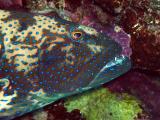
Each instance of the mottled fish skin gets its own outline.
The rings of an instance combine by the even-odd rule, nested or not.
[[[61,18],[42,16],[44,15],[24,13],[12,11],[0,10],[0,74],[4,75],[0,80],[0,116],[8,116],[16,114],[21,114],[15,106],[22,102],[27,104],[27,100],[31,99],[27,96],[30,94],[42,95],[51,96],[57,93],[71,93],[76,91],[77,89],[85,87],[93,80],[98,72],[110,61],[117,55],[121,54],[121,47],[117,43],[93,29],[88,27],[60,19]],[[33,109],[28,110],[24,110],[23,113],[28,112]]]

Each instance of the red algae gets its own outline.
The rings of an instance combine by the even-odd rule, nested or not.
[[[143,7],[141,9],[137,8],[130,8],[123,14],[121,19],[120,22],[126,32],[130,34],[132,38],[131,45],[133,52],[132,57],[133,63],[135,68],[139,68],[145,70],[151,70],[159,72],[160,64],[160,59],[159,61],[160,55],[160,37],[159,24],[160,16],[148,8],[147,11],[143,10],[141,10]]]
[[[159,103],[160,95],[159,97],[160,89],[160,79],[158,76],[157,78],[152,76],[152,77],[138,71],[133,70],[113,81],[108,84],[104,85],[104,86],[108,88],[113,92],[120,93],[124,93],[126,92],[136,97],[140,100],[142,101],[142,106],[145,112],[149,114],[152,120],[158,120],[160,117],[160,112],[159,114],[160,108],[160,101]]]
[[[159,32],[160,26],[160,16],[155,10],[154,11],[150,5],[150,1],[148,0],[113,0],[115,1],[107,0],[95,0],[97,5],[101,7],[106,13],[108,16],[108,14],[115,17],[114,22],[120,25],[124,30],[126,32],[131,35],[131,46],[133,51],[132,58],[134,67],[137,68],[145,70],[151,70],[157,72],[159,72],[160,64],[160,36],[160,30]]]

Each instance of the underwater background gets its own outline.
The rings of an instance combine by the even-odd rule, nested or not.
[[[52,104],[47,106],[40,110],[30,113],[18,118],[15,118],[15,120],[66,120],[64,119],[73,120],[160,120],[160,50],[160,0],[76,0],[7,0],[0,0],[0,8],[5,9],[23,11],[34,13],[40,13],[51,16],[59,16],[65,19],[98,29],[98,30],[102,31],[109,36],[119,43],[123,49],[122,54],[123,54],[131,58],[132,64],[132,68],[129,72],[114,80],[104,85],[100,88],[93,90],[64,99],[58,101]]]

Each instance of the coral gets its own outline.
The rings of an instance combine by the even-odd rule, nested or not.
[[[47,1],[45,0],[27,0],[27,8],[28,8],[32,10],[41,10],[45,9],[47,5]]]
[[[39,13],[47,13],[55,11],[60,14],[61,13],[64,11],[65,4],[64,0],[26,0],[26,7],[30,10],[28,11]]]
[[[145,70],[150,70],[159,72],[160,62],[160,60],[157,59],[160,58],[160,20],[160,15],[159,15],[152,10],[148,5],[147,7],[147,2],[144,2],[144,4],[140,4],[140,1],[139,4],[137,3],[139,6],[135,7],[131,7],[126,9],[121,15],[121,17],[120,22],[126,32],[127,32],[131,35],[132,39],[131,45],[133,50],[132,58],[134,65],[135,68],[137,68]],[[132,6],[135,3],[137,2],[133,2]]]
[[[142,111],[139,105],[139,101],[138,101],[133,97],[130,96],[126,94],[124,94],[120,96],[118,96],[109,92],[109,91],[103,88],[87,92],[81,95],[76,96],[68,99],[67,100],[65,103],[65,105],[68,111],[71,111],[75,109],[79,109],[84,116],[85,116],[87,120],[135,120],[133,119],[138,117],[136,116],[142,112]]]

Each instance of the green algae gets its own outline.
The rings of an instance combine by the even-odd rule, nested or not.
[[[124,93],[124,94],[119,95],[111,93],[110,91],[104,88],[100,88],[102,89],[93,90],[88,92],[86,92],[80,95],[77,95],[73,97],[67,99],[65,103],[65,107],[67,108],[68,112],[70,112],[75,109],[79,109],[83,115],[87,120],[133,120],[137,117],[139,113],[142,113],[142,110],[139,105],[139,101],[137,100],[133,97],[129,95]]]

